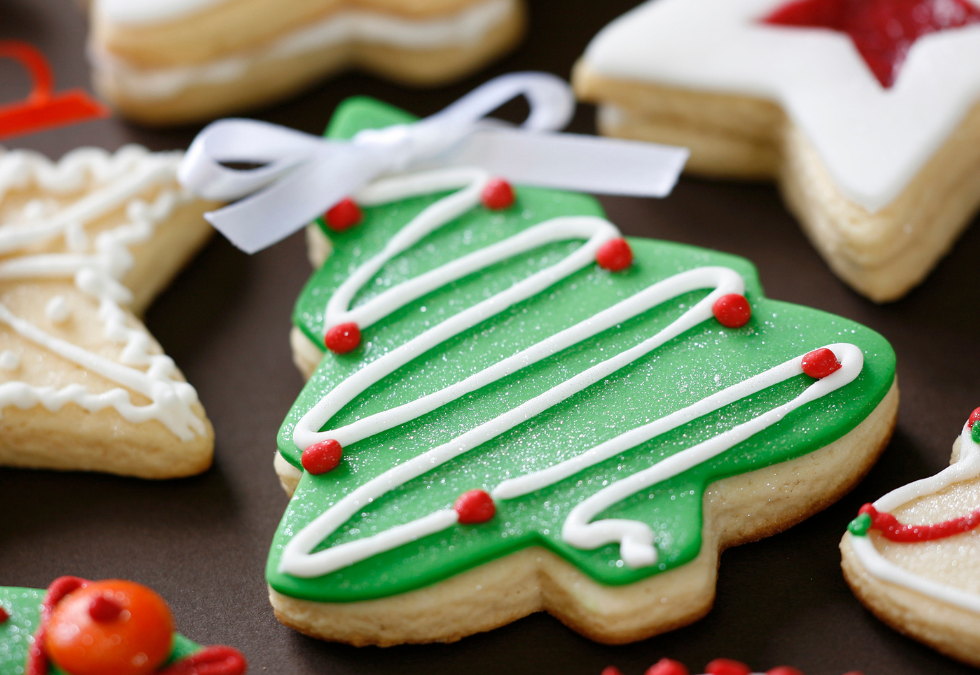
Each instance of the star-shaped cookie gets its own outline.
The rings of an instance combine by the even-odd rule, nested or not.
[[[466,76],[513,47],[524,33],[524,0],[139,0],[98,0],[92,5],[90,51],[94,82],[101,95],[126,116],[148,124],[171,124],[212,118],[286,97],[330,74],[357,67],[412,86],[435,86]]]
[[[879,7],[879,0],[853,0],[833,3],[778,0],[659,0],[644,4],[608,26],[593,40],[577,67],[575,81],[580,97],[600,104],[599,128],[606,134],[687,145],[693,150],[688,169],[709,176],[777,179],[788,204],[821,254],[842,279],[874,301],[899,299],[926,276],[975,213],[980,199],[980,25],[973,20],[978,6],[970,0],[904,0]]]
[[[211,230],[201,216],[211,205],[183,192],[174,178],[182,153],[151,153],[142,147],[128,146],[113,154],[94,148],[78,149],[56,163],[34,153],[19,150],[0,154],[0,465],[69,470],[92,470],[151,478],[168,478],[199,473],[209,467],[213,452],[213,432],[193,388],[136,317],[207,239]]]

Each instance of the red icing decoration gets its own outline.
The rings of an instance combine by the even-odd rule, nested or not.
[[[27,661],[25,667],[25,675],[47,675],[49,670],[49,661],[44,646],[48,623],[55,608],[60,601],[71,592],[86,587],[90,582],[80,578],[69,576],[58,577],[49,587],[42,602],[39,626],[32,644],[29,649]]]
[[[33,89],[27,98],[18,102],[0,106],[0,139],[17,136],[98,118],[109,117],[110,111],[81,90],[71,90],[57,94],[53,93],[54,80],[50,66],[43,54],[30,44],[14,40],[0,41],[0,58],[10,58],[19,61],[29,73],[33,81]]]
[[[454,508],[458,515],[460,524],[476,524],[489,521],[496,514],[496,508],[492,497],[483,490],[472,490],[462,494],[455,502]]]
[[[363,217],[363,213],[357,204],[350,198],[345,198],[325,213],[325,222],[330,229],[336,232],[342,232],[348,230],[362,221]]]
[[[778,666],[778,667],[771,669],[767,671],[766,675],[804,675],[801,671],[795,668],[788,666]]]
[[[721,658],[711,661],[705,668],[707,675],[751,675],[751,669],[743,663],[734,660]]]
[[[614,666],[608,666],[603,669],[600,675],[623,675],[619,669]]]
[[[492,178],[485,186],[481,194],[481,200],[484,206],[491,210],[503,210],[508,208],[514,204],[515,200],[515,195],[512,186],[505,180],[498,178]]]
[[[712,307],[712,311],[716,319],[724,326],[730,328],[740,328],[748,323],[751,317],[751,307],[744,296],[737,294],[728,294],[719,298]]]
[[[663,658],[646,671],[645,675],[689,675],[689,670],[682,664],[669,658]]]
[[[171,665],[163,670],[159,675],[243,675],[247,669],[247,663],[243,655],[235,649],[225,646],[212,646],[204,649]]]
[[[872,504],[865,504],[859,511],[859,515],[868,514],[871,518],[871,528],[880,531],[883,536],[892,541],[906,543],[928,541],[946,538],[976,529],[980,524],[980,510],[964,516],[939,523],[923,525],[903,525],[892,514],[885,512],[878,512]]]
[[[912,45],[922,36],[980,22],[980,11],[967,0],[795,0],[780,7],[763,20],[767,24],[808,28],[824,28],[847,34],[874,75],[884,88],[890,88],[894,83]]]
[[[802,368],[805,374],[816,379],[822,379],[839,370],[842,366],[835,355],[830,349],[822,348],[813,351],[805,355],[802,360]]]
[[[629,245],[625,239],[621,238],[617,238],[609,241],[602,245],[597,252],[596,257],[597,264],[601,267],[610,271],[617,272],[627,269],[632,263],[633,259],[633,254]]]
[[[976,408],[971,414],[968,420],[968,428],[972,429],[975,423],[980,420],[980,408]]]
[[[307,472],[314,475],[320,475],[328,472],[337,467],[342,457],[342,446],[335,440],[329,439],[315,444],[303,451],[301,458],[302,465]]]
[[[173,618],[165,601],[155,592],[143,585],[124,580],[108,580],[89,583],[64,598],[52,612],[44,637],[44,647],[51,661],[61,669],[74,675],[150,675],[165,663],[172,650],[174,629]],[[115,620],[105,623],[94,621],[90,610],[99,597],[106,599],[121,609]]]
[[[99,595],[92,599],[87,612],[96,623],[109,623],[116,620],[123,611],[123,607],[114,599],[103,595]]]
[[[328,330],[325,336],[325,345],[331,351],[338,354],[344,354],[353,350],[359,346],[361,339],[361,334],[358,325],[353,322],[348,322],[333,327]]]
[[[0,625],[6,622],[10,617],[10,615],[4,607],[0,605]]]

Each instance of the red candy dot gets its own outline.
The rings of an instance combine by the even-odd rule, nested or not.
[[[745,297],[735,293],[722,296],[713,304],[712,311],[716,319],[724,326],[730,328],[739,328],[747,324],[751,317],[751,308]]]
[[[343,447],[335,440],[330,439],[313,444],[302,452],[301,461],[303,468],[312,475],[320,475],[329,472],[337,467],[342,457]]]
[[[123,608],[118,601],[104,595],[100,595],[93,598],[89,606],[88,611],[91,618],[98,623],[110,623],[116,620],[122,612]]]
[[[609,241],[602,245],[597,252],[596,256],[596,260],[600,267],[615,272],[621,271],[626,269],[632,264],[633,258],[632,250],[624,238],[617,238]]]
[[[331,351],[338,354],[344,354],[353,350],[358,347],[361,341],[361,334],[358,325],[353,322],[348,322],[333,327],[328,330],[325,336],[325,346]]]
[[[826,377],[839,370],[842,366],[833,352],[829,349],[825,348],[820,348],[805,355],[802,360],[802,370],[808,375],[816,379],[821,379]]]
[[[669,658],[663,658],[646,671],[645,675],[689,675],[689,670],[682,664]]]
[[[972,428],[977,421],[980,421],[980,408],[976,408],[971,414],[968,421],[968,428]]]
[[[601,671],[601,675],[623,675],[619,669],[614,666],[607,666]]]
[[[743,663],[734,660],[721,658],[711,661],[705,668],[707,675],[751,675],[751,669]]]
[[[503,210],[508,208],[514,204],[515,200],[515,195],[512,186],[505,180],[498,178],[493,178],[485,186],[481,194],[481,200],[484,206],[491,210]]]
[[[219,645],[207,647],[172,664],[158,675],[244,675],[247,670],[247,663],[243,655],[233,648]]]
[[[767,671],[766,675],[804,675],[801,671],[795,668],[788,666],[778,666],[778,667],[771,669]]]
[[[0,605],[0,625],[6,622],[10,617],[10,615],[4,607]]]
[[[472,490],[462,494],[455,502],[454,509],[458,513],[459,524],[476,524],[489,521],[495,514],[496,510],[494,502],[491,496],[482,490]]]
[[[336,232],[342,232],[347,230],[360,223],[363,218],[363,214],[356,202],[349,198],[345,198],[325,213],[325,222],[330,229]]]

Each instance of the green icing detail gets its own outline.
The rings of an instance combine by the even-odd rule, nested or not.
[[[869,514],[865,513],[860,515],[850,522],[848,526],[848,531],[852,534],[858,536],[865,536],[872,525],[872,520]]]
[[[980,424],[975,424],[971,429],[971,439],[976,443],[980,443]]]
[[[11,587],[0,587],[0,606],[4,607],[10,615],[9,619],[0,626],[0,675],[23,675],[28,652],[39,623],[41,606],[46,590]],[[175,634],[173,649],[166,665],[199,651],[202,647],[179,634]],[[50,669],[50,675],[69,675],[53,664]]]
[[[782,421],[709,461],[609,508],[601,517],[623,517],[648,523],[656,534],[659,565],[633,570],[621,563],[618,544],[586,552],[567,545],[559,535],[570,508],[610,482],[624,478],[795,397],[813,381],[804,374],[666,434],[531,495],[497,503],[497,517],[476,527],[459,525],[321,577],[302,579],[277,572],[282,549],[292,536],[346,494],[383,471],[439,445],[654,334],[709,292],[703,290],[678,298],[420,418],[345,448],[345,459],[336,470],[321,476],[304,475],[276,533],[267,568],[267,579],[275,590],[290,596],[334,603],[387,597],[423,587],[528,546],[547,547],[602,584],[625,585],[692,561],[701,549],[702,494],[714,481],[798,457],[833,442],[857,426],[886,395],[894,379],[895,355],[882,336],[854,322],[822,312],[764,298],[754,267],[743,258],[661,241],[629,239],[636,258],[630,270],[615,274],[589,267],[417,358],[355,399],[328,423],[334,428],[444,388],[677,272],[709,265],[729,266],[743,276],[754,315],[746,327],[733,331],[708,320],[599,383],[495,439],[377,499],[322,543],[320,549],[369,535],[451,506],[458,495],[475,487],[490,491],[504,479],[540,470],[810,350],[834,342],[853,342],[865,351],[865,368],[853,383],[786,416]],[[362,346],[345,356],[327,355],[301,393],[278,434],[279,451],[293,466],[300,466],[300,452],[291,441],[295,424],[317,401],[363,365],[455,313],[561,259],[582,242],[547,245],[437,290],[363,331]],[[558,215],[604,215],[596,201],[584,195],[518,187],[516,206],[500,214],[478,207],[388,263],[354,299],[355,307],[383,290]],[[336,251],[305,287],[295,308],[294,323],[318,345],[323,333],[323,310],[332,292],[416,214],[443,195],[432,195],[365,210],[365,222],[347,232],[331,235]],[[406,121],[405,114],[366,99],[355,99],[341,106],[328,131],[332,137],[348,137],[362,128]]]

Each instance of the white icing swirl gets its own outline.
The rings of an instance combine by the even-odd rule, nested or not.
[[[77,383],[58,389],[15,381],[0,383],[0,410],[11,405],[25,410],[39,404],[54,412],[71,402],[93,413],[112,406],[130,423],[158,420],[183,441],[205,433],[205,424],[192,410],[198,399],[193,387],[179,379],[176,366],[168,356],[155,353],[148,333],[127,325],[128,314],[121,306],[133,301],[131,292],[120,282],[135,262],[129,246],[148,240],[179,204],[192,199],[191,195],[164,188],[151,205],[138,198],[149,189],[173,183],[182,153],[151,153],[138,146],[125,146],[113,156],[97,148],[73,151],[56,164],[35,153],[18,151],[0,155],[0,201],[8,191],[35,188],[59,195],[75,193],[94,183],[99,188],[60,210],[50,213],[44,208],[29,206],[22,215],[35,221],[0,225],[0,281],[52,278],[73,278],[76,288],[95,299],[106,339],[123,345],[119,364],[55,337],[13,313],[0,302],[0,321],[28,340],[122,387],[95,394]],[[86,252],[89,241],[83,227],[125,205],[127,222],[98,234]],[[71,252],[13,256],[13,251],[63,235]],[[51,300],[45,312],[54,323],[68,318],[65,299],[59,295]],[[142,406],[131,402],[130,391],[146,397],[151,402]]]
[[[426,351],[593,264],[599,247],[620,235],[614,225],[598,217],[559,217],[542,223],[415,278],[385,292],[354,310],[348,309],[353,298],[387,262],[426,236],[474,207],[489,176],[479,169],[452,169],[381,180],[357,196],[362,204],[381,204],[415,195],[463,188],[428,207],[391,238],[383,250],[360,267],[335,291],[326,308],[327,328],[351,321],[364,328],[433,290],[506,259],[551,242],[585,238],[586,243],[558,263],[445,320],[365,366],[334,388],[298,421],[292,438],[300,449],[331,438],[346,446],[421,416],[467,394],[596,335],[676,297],[706,288],[712,291],[664,329],[643,342],[593,366],[557,386],[443,444],[380,474],[346,495],[301,530],[284,547],[279,571],[301,577],[320,576],[457,524],[457,512],[449,508],[371,536],[313,553],[319,544],[371,502],[399,486],[500,435],[596,383],[713,316],[712,305],[722,295],[745,292],[743,279],[731,268],[705,267],[683,272],[656,283],[605,310],[444,389],[339,428],[319,431],[338,411],[377,382]],[[618,541],[624,562],[631,567],[651,566],[658,560],[652,530],[641,522],[618,520],[591,521],[599,512],[641,490],[714,457],[782,419],[788,412],[819,398],[854,380],[863,368],[863,353],[852,344],[829,345],[844,367],[812,385],[792,401],[669,458],[651,468],[610,485],[577,506],[567,518],[561,535],[573,546],[587,550]],[[731,403],[802,373],[801,355],[670,415],[615,437],[577,457],[541,472],[502,482],[493,493],[496,499],[512,499],[545,487]]]

